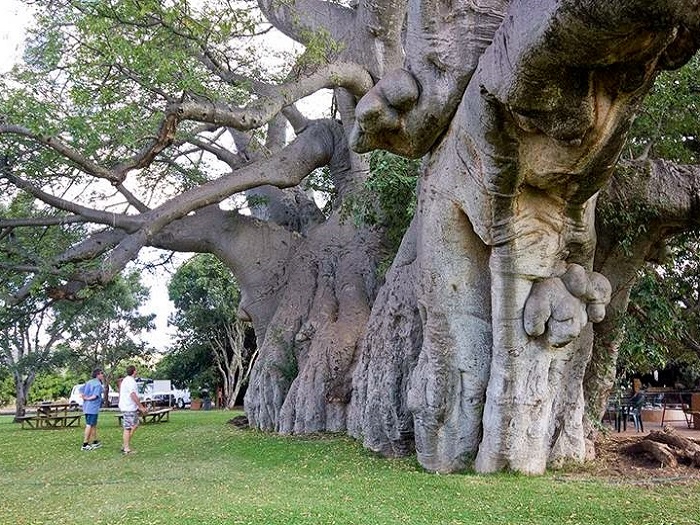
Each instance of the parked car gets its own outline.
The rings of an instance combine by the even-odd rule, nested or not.
[[[170,407],[172,406],[176,406],[177,400],[173,394],[164,394],[155,394],[151,396],[150,402],[155,406],[166,406]]]
[[[73,386],[69,397],[68,402],[71,406],[71,408],[76,409],[83,406],[83,400],[81,394],[85,383],[81,383]],[[108,395],[108,399],[109,401],[108,406],[113,407],[118,405],[119,398],[119,394],[117,390],[110,387]]]
[[[191,397],[188,389],[173,389],[171,380],[154,379],[144,378],[137,378],[139,396],[142,402],[159,406],[175,406],[180,409],[184,408],[191,403]]]

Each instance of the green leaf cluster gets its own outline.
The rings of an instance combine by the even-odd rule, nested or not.
[[[387,255],[382,264],[382,269],[388,268],[414,215],[416,206],[416,186],[420,171],[421,161],[408,159],[380,150],[372,153],[370,160],[370,175],[361,191],[347,198],[340,213],[345,217],[350,217],[358,225],[376,226],[385,229]]]
[[[226,330],[232,325],[239,322],[236,315],[240,299],[239,286],[229,268],[212,254],[199,254],[186,261],[176,272],[168,284],[169,296],[175,307],[175,311],[170,318],[169,322],[177,328],[177,341],[171,352],[167,354],[158,367],[158,374],[165,374],[172,379],[191,388],[213,387],[219,380],[219,375],[215,367],[212,346],[214,340],[221,342],[227,341]],[[244,358],[251,358],[247,346],[243,351]]]
[[[108,167],[136,154],[156,134],[165,110],[170,103],[186,99],[215,100],[236,105],[251,101],[249,81],[221,77],[205,64],[218,64],[243,78],[266,80],[267,70],[260,67],[266,49],[253,40],[261,25],[260,13],[243,5],[235,6],[225,0],[211,0],[194,4],[186,0],[163,2],[155,0],[36,0],[36,23],[31,31],[23,63],[0,81],[0,114],[5,121],[22,125],[40,136],[58,136],[88,158]],[[182,154],[182,150],[176,148],[162,155],[173,162],[154,164],[138,175],[145,186],[168,180],[176,192],[208,179],[207,166],[200,157]],[[28,140],[0,135],[0,150],[7,150],[27,175],[44,182],[50,176],[75,177],[75,168],[54,154],[40,153]],[[186,137],[197,127],[183,123],[178,131],[180,139]]]
[[[59,269],[50,263],[61,253],[80,239],[84,238],[85,232],[84,227],[78,223],[37,227],[14,227],[5,229],[0,236],[0,307],[4,312],[3,316],[13,317],[21,308],[41,309],[46,300],[41,296],[47,288],[63,282],[75,269],[74,265],[65,265]],[[61,212],[38,205],[30,195],[20,193],[6,205],[0,204],[0,217],[5,219],[28,218],[40,221],[65,217]],[[31,286],[31,294],[35,298],[22,307],[16,305],[8,308],[8,300],[27,285]]]
[[[662,158],[681,163],[696,163],[700,158],[700,123],[697,118],[700,107],[700,58],[696,55],[685,67],[674,71],[663,72],[658,78],[643,105],[631,129],[626,155],[631,158],[637,158],[646,154],[650,158]]]
[[[670,256],[665,264],[644,268],[632,291],[628,310],[623,319],[625,336],[620,346],[619,371],[628,375],[632,372],[643,374],[670,367],[683,371],[686,377],[680,378],[687,386],[694,386],[700,378],[700,261],[697,256],[700,245],[700,233],[690,232],[675,239]]]

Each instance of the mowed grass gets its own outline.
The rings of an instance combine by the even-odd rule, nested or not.
[[[141,426],[134,438],[135,456],[120,455],[121,431],[112,412],[103,412],[98,423],[104,448],[90,452],[81,452],[82,429],[23,430],[7,416],[0,418],[0,524],[292,524],[296,525],[473,524],[658,524],[700,524],[700,486],[696,484],[654,484],[643,486],[586,479],[574,480],[553,474],[532,478],[510,474],[487,476],[468,474],[444,476],[424,472],[412,458],[396,460],[382,459],[363,449],[360,444],[344,436],[287,437],[237,429],[226,423],[235,413],[175,411],[167,423]]]

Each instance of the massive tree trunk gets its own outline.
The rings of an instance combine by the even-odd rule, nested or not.
[[[610,324],[627,301],[624,288],[647,254],[621,266],[594,265],[596,238],[594,223],[598,192],[610,178],[635,110],[660,69],[687,60],[695,45],[682,27],[694,25],[698,14],[673,3],[624,2],[613,7],[607,3],[565,1],[540,3],[533,18],[531,2],[512,2],[500,26],[504,6],[495,1],[487,13],[467,8],[449,22],[425,25],[425,18],[440,11],[435,3],[409,9],[407,39],[418,51],[407,56],[406,69],[389,73],[359,102],[351,142],[359,152],[381,147],[406,155],[428,154],[419,188],[417,214],[373,307],[374,288],[353,286],[351,323],[338,323],[343,317],[337,287],[319,279],[317,251],[307,244],[305,266],[290,282],[315,291],[299,304],[299,287],[291,286],[266,333],[253,387],[248,393],[245,408],[254,426],[288,432],[347,429],[370,448],[387,455],[401,455],[415,449],[421,464],[430,471],[451,472],[464,468],[472,458],[476,469],[483,472],[511,469],[532,474],[567,460],[582,460],[586,454],[584,378],[593,350],[593,323],[602,321],[613,289],[616,293]],[[479,19],[484,23],[479,34],[470,33],[428,53],[429,34],[458,34]],[[373,270],[370,264],[353,279],[364,282]],[[298,374],[285,376],[293,362],[299,363]],[[614,333],[599,343],[614,348]],[[601,366],[599,349],[589,371]],[[609,382],[609,361],[600,384]],[[598,403],[606,387],[594,394]],[[436,81],[443,74],[450,82]]]
[[[372,320],[370,326],[387,330],[379,336],[375,329],[362,348],[360,382],[364,400],[377,400],[390,388],[405,387],[405,399],[392,411],[357,410],[350,429],[368,445],[383,452],[406,449],[401,438],[408,427],[402,408],[407,405],[413,420],[418,459],[426,469],[447,472],[462,469],[473,456],[475,469],[486,473],[506,468],[528,473],[541,473],[548,464],[585,458],[583,379],[593,346],[592,322],[602,321],[611,292],[610,282],[592,269],[595,246],[594,220],[597,192],[610,177],[635,108],[654,79],[654,73],[685,41],[674,42],[677,11],[627,1],[625,7],[639,10],[636,14],[591,3],[551,2],[551,10],[532,21],[527,2],[513,2],[507,17],[483,55],[444,138],[433,147],[420,185],[415,272],[391,272],[389,279],[413,278],[421,330],[402,329],[423,335],[417,357],[413,346],[400,353],[409,369],[386,365],[386,352],[395,336],[396,326]],[[376,105],[366,109],[361,102],[357,109],[363,148],[376,134],[378,143],[391,146]],[[669,24],[664,28],[648,26],[649,16],[663,14]],[[593,30],[580,21],[595,14],[599,22]],[[386,112],[393,111],[391,99],[384,97]],[[367,378],[365,370],[388,370]],[[386,285],[395,290],[407,285],[390,282]],[[375,307],[372,313],[383,318],[386,313]]]

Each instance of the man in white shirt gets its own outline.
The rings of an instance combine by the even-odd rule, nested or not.
[[[123,443],[122,454],[130,454],[133,452],[130,445],[132,436],[139,424],[139,411],[144,413],[148,410],[141,402],[138,396],[138,391],[135,379],[136,369],[135,365],[129,365],[126,370],[126,376],[121,382],[119,390],[119,408],[122,413],[123,439]]]

